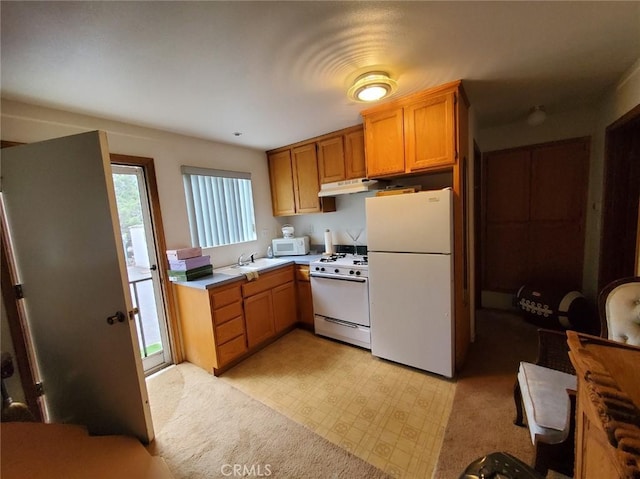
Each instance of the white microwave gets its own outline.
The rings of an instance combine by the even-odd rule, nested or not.
[[[302,236],[304,237],[281,238],[272,239],[272,248],[274,256],[305,255],[309,253],[309,236]]]

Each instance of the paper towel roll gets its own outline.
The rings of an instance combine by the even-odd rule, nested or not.
[[[325,248],[325,253],[329,254],[333,254],[333,250],[332,235],[329,229],[326,229],[324,234]]]

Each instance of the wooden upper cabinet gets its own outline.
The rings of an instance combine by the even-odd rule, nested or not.
[[[419,172],[426,172],[454,166],[457,162],[457,153],[459,140],[457,110],[457,102],[459,95],[464,96],[460,82],[456,81],[375,107],[370,108],[362,112],[365,128],[365,144],[367,176],[372,178],[379,177],[390,177]],[[463,102],[467,105],[465,96]]]
[[[404,107],[404,130],[406,165],[406,170],[411,172],[436,167],[446,166],[455,164],[456,159],[455,114],[455,92],[446,92]]]
[[[365,134],[366,163],[367,177],[386,176],[396,174],[401,174],[405,172],[403,125],[403,108],[399,108],[379,112],[364,116]]]
[[[317,142],[318,166],[320,178],[320,183],[327,183],[341,181],[345,179],[345,159],[343,137],[341,136],[333,137]]]
[[[293,172],[290,149],[268,155],[269,170],[272,201],[272,207],[274,216],[292,215],[296,213],[293,178]]]
[[[344,138],[345,154],[345,171],[346,179],[352,179],[366,177],[365,147],[364,144],[364,128],[360,128],[345,134]]]
[[[337,132],[335,136],[323,137],[317,141],[318,161],[320,180],[322,184],[352,179],[366,177],[366,172],[364,138],[364,129],[361,127],[353,127]]]
[[[293,167],[295,204],[297,213],[310,213],[319,212],[321,208],[320,200],[318,194],[320,188],[319,183],[318,168],[315,143],[292,148],[292,161]]]

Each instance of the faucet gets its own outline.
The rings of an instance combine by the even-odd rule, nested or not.
[[[255,261],[254,259],[254,255],[258,252],[254,252],[249,255],[246,255],[250,258],[249,259],[245,260],[245,254],[243,253],[242,252],[238,258],[237,265],[240,266],[246,266]]]

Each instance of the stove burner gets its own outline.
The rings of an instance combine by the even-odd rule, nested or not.
[[[333,262],[337,261],[337,260],[345,257],[347,255],[344,253],[336,253],[329,256],[320,258],[319,262]]]
[[[354,260],[353,263],[355,265],[368,265],[368,261],[365,259],[361,260]]]

